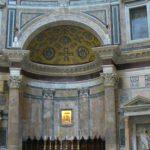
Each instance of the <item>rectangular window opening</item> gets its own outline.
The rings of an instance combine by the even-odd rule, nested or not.
[[[135,40],[139,39],[146,38],[149,36],[148,31],[148,26],[147,11],[146,6],[142,6],[142,7],[131,8],[129,14],[130,12],[130,19],[131,35],[131,40]]]

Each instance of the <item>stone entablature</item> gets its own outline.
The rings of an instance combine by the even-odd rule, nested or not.
[[[2,52],[5,57],[7,57],[10,62],[21,62],[24,56],[28,54],[30,52],[28,50],[24,50],[18,49],[20,50],[14,49],[7,50],[9,49],[4,49]]]
[[[141,49],[137,50],[129,51],[121,51],[120,46],[118,45],[109,45],[111,46],[106,46],[93,48],[93,52],[94,50],[99,56],[102,60],[106,60],[111,59],[115,62],[113,63],[120,64],[131,63],[139,61],[138,62],[146,61],[150,60],[150,48]]]
[[[48,65],[38,64],[31,61],[30,61],[28,56],[26,57],[24,57],[24,59],[22,63],[22,69],[25,71],[35,74],[43,75],[56,76],[77,76],[90,74],[98,72],[101,70],[101,62],[98,58],[94,61],[86,64],[78,65],[72,65],[62,66]]]
[[[120,64],[133,63],[138,61],[139,62],[149,61],[150,59],[150,48],[140,49],[141,50],[125,51],[121,51],[119,46],[117,45],[109,45],[111,46],[106,46],[93,48],[93,50],[97,55],[98,56],[96,60],[92,62],[85,64],[77,65],[63,66],[45,65],[34,63],[30,61],[28,57],[24,57],[30,53],[29,52],[28,50],[14,49],[5,49],[2,51],[2,55],[0,55],[0,60],[1,66],[7,66],[11,65],[8,63],[13,62],[20,62],[23,60],[22,66],[24,71],[25,70],[28,71],[32,73],[35,73],[43,75],[58,75],[58,73],[62,73],[61,75],[65,76],[66,74],[70,76],[79,75],[83,75],[97,72],[101,70],[102,61],[105,60],[113,60],[113,61],[116,65]]]

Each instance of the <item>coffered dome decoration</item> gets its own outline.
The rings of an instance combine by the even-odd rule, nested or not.
[[[30,55],[30,59],[34,62],[43,64],[52,65],[69,65],[84,64],[92,61],[95,60],[95,56],[94,52],[90,49],[94,47],[98,47],[102,44],[101,43],[94,35],[85,29],[81,28],[81,27],[65,25],[61,25],[61,26],[52,27],[45,30],[38,34],[30,43],[27,48],[31,51]]]

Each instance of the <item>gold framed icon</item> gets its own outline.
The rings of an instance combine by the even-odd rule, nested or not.
[[[72,109],[64,109],[62,110],[61,111],[61,125],[64,126],[71,126],[72,124],[73,118],[73,114]]]

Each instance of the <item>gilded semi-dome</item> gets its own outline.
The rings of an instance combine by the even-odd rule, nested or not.
[[[30,55],[30,59],[34,62],[43,64],[56,65],[71,65],[82,64],[90,62],[94,60],[95,60],[95,56],[94,52],[92,52],[91,48],[100,46],[101,42],[91,33],[87,30],[80,27],[74,26],[65,25],[61,25],[61,26],[52,27],[45,30],[40,33],[34,38],[31,41],[27,48],[31,51]]]

